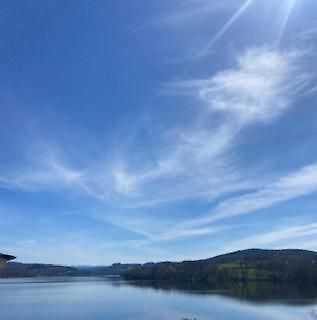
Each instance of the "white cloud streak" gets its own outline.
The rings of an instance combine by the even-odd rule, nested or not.
[[[234,1],[230,0],[212,0],[214,1],[206,0],[180,0],[172,2],[168,2],[169,8],[169,13],[165,13],[157,17],[154,21],[157,25],[174,26],[183,26],[189,22],[200,21],[207,17],[211,14],[230,9]]]
[[[278,34],[277,41],[277,45],[279,45],[280,44],[284,34],[289,21],[291,15],[296,4],[297,0],[286,0],[288,1],[284,1],[286,7],[283,19],[282,18],[282,23],[281,28]]]
[[[244,239],[238,240],[229,245],[225,246],[224,250],[229,251],[240,250],[248,248],[264,247],[281,248],[285,246],[284,242],[292,243],[292,245],[288,245],[288,248],[291,248],[293,244],[298,240],[295,239],[305,238],[312,239],[312,237],[317,236],[317,223],[312,223],[296,226],[291,226],[284,228],[253,236]],[[306,239],[307,246],[300,245],[301,248],[307,248],[312,245]],[[315,243],[315,249],[317,248],[316,241]],[[305,239],[304,242],[301,243],[305,243]]]
[[[199,54],[199,56],[201,56],[206,55],[214,44],[224,36],[224,35],[232,26],[241,16],[249,7],[254,1],[255,0],[246,0],[236,13],[230,18],[220,30],[212,39],[207,45]]]
[[[277,204],[311,194],[317,192],[317,163],[315,163],[283,177],[277,180],[276,182],[266,186],[253,193],[229,199],[222,202],[210,213],[197,219],[188,220],[177,228],[176,227],[176,232],[195,229],[198,231],[199,227],[205,228],[205,226],[227,218],[253,213],[258,210],[272,207]]]
[[[51,155],[41,159],[40,162],[36,162],[35,164],[27,165],[25,167],[8,174],[0,174],[0,185],[2,188],[27,190],[32,191],[42,190],[46,188],[50,189],[55,187],[62,188],[76,188],[80,186],[84,174],[67,166],[59,159],[55,158]]]
[[[219,72],[212,77],[208,79],[179,82],[178,86],[186,88],[191,88],[198,91],[199,96],[207,105],[211,111],[215,111],[229,113],[236,118],[239,122],[245,122],[266,121],[271,120],[278,116],[288,108],[292,106],[292,101],[309,83],[309,75],[300,69],[300,61],[304,53],[293,51],[280,51],[267,48],[250,48],[244,54],[236,56],[236,67],[234,68]]]

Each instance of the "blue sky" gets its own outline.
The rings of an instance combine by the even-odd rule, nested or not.
[[[73,264],[109,264],[115,262],[138,262],[203,258],[234,250],[253,247],[266,248],[299,248],[317,250],[317,109],[316,52],[317,25],[315,15],[317,4],[315,0],[189,0],[51,1],[1,1],[0,144],[0,250],[19,256],[19,261]]]

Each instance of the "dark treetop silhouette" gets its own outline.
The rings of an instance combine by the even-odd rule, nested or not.
[[[0,269],[2,269],[5,265],[7,261],[14,260],[16,257],[13,256],[0,253]]]

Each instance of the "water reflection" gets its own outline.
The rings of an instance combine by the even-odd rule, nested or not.
[[[144,320],[229,320],[233,319],[254,320],[317,320],[317,296],[316,289],[285,286],[274,286],[266,284],[239,285],[216,287],[210,287],[200,283],[135,282],[127,282],[121,279],[111,279],[103,277],[91,277],[87,278],[60,278],[0,279],[0,299],[1,319],[10,320],[102,320],[106,319],[115,320],[129,319]]]
[[[279,304],[304,305],[315,305],[317,302],[317,289],[316,287],[289,285],[278,285],[266,282],[267,283],[238,283],[213,286],[207,285],[203,283],[191,282],[180,282],[146,281],[127,281],[129,282],[113,283],[113,285],[129,285],[137,288],[157,290],[168,292],[173,292],[173,291],[186,294],[201,295],[217,295],[244,301],[262,304],[270,304],[275,303]],[[315,319],[317,319],[317,312],[315,315]]]

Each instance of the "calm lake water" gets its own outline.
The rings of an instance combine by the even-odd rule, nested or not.
[[[317,307],[317,294],[309,290],[294,290],[290,288],[283,290],[267,290],[267,288],[245,288],[234,291],[220,291],[203,288],[178,287],[174,285],[143,283],[127,283],[118,279],[96,278],[55,278],[43,279],[0,279],[0,319],[7,320],[111,320],[133,319],[138,320],[181,320],[185,318],[194,318],[198,320],[260,319],[267,320],[273,319],[280,320],[309,320],[316,319],[313,314]]]

